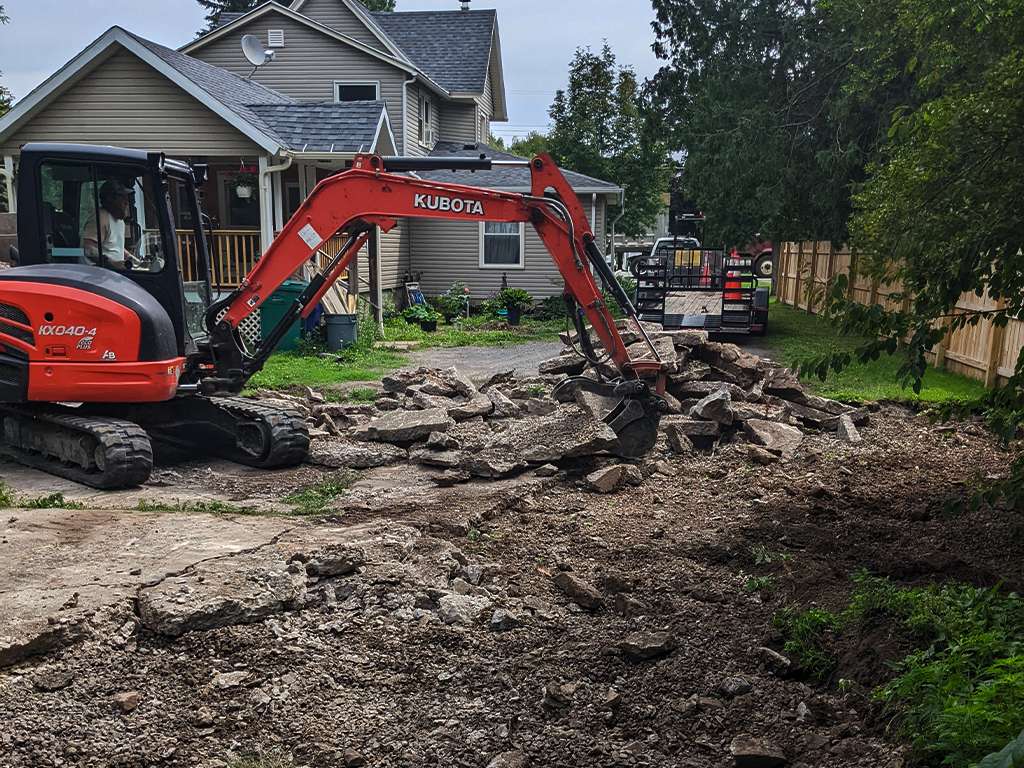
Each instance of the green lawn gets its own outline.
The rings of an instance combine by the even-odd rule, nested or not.
[[[901,387],[897,374],[901,364],[899,356],[887,356],[868,363],[854,363],[839,373],[830,373],[824,382],[815,377],[807,378],[807,383],[822,396],[851,401],[890,400],[936,403],[954,400],[965,401],[981,397],[985,391],[980,382],[950,372],[930,369],[924,377],[920,394],[915,394],[912,389]],[[780,362],[793,365],[828,352],[852,351],[863,342],[862,338],[838,335],[834,328],[824,319],[776,302],[771,305],[768,332],[761,342],[773,351]]]
[[[338,355],[340,363],[332,356],[321,356],[315,351],[278,352],[270,357],[262,370],[250,380],[249,387],[284,390],[306,386],[323,387],[351,382],[376,381],[386,374],[406,364],[407,358],[399,353],[372,347],[376,337],[372,325],[360,324],[360,343]],[[383,338],[387,341],[415,341],[419,347],[489,346],[499,347],[544,340],[557,340],[559,332],[565,329],[565,320],[542,321],[524,317],[521,327],[511,327],[495,318],[481,315],[459,320],[451,324],[441,324],[434,333],[426,333],[417,325],[412,325],[399,318],[387,321]],[[346,399],[365,399],[369,396],[362,390],[346,394]]]
[[[460,318],[450,323],[440,324],[435,332],[426,333],[417,325],[411,324],[398,317],[385,324],[385,339],[389,341],[414,341],[421,347],[485,346],[494,347],[508,346],[534,341],[556,341],[559,333],[565,330],[565,319],[538,321],[532,318],[523,318],[520,326],[509,326],[505,322],[488,315],[478,315],[468,318]]]

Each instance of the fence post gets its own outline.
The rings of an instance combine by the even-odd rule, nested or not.
[[[799,309],[800,303],[801,280],[803,257],[803,242],[802,240],[797,243],[797,258],[795,276],[793,303],[794,308]]]
[[[817,278],[818,252],[818,240],[812,241],[811,265],[809,276],[809,286],[807,294],[807,312],[814,315],[814,307],[816,298]]]
[[[986,367],[984,385],[988,389],[994,386],[998,377],[999,360],[1001,356],[1002,343],[1006,328],[1006,324],[998,325],[993,320],[989,320],[991,325],[990,340],[988,348],[988,356],[986,360]],[[1005,299],[1001,297],[998,301],[996,307],[997,312],[1005,309]]]
[[[848,300],[852,301],[855,293],[855,283],[857,279],[857,256],[852,246],[849,247],[850,261],[848,272],[848,283],[847,296]]]
[[[944,333],[942,338],[936,348],[934,367],[937,369],[945,369],[946,352],[951,340],[952,332],[952,318],[947,318],[943,320],[944,329]]]

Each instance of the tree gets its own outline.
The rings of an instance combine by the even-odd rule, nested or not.
[[[522,138],[517,137],[510,142],[509,147],[509,151],[513,154],[523,157],[531,158],[542,153],[549,152],[549,138],[544,134],[536,131],[532,131]]]
[[[6,114],[10,109],[12,102],[12,95],[6,87],[0,84],[0,116]],[[0,210],[9,211],[9,203],[7,199],[7,186],[5,182],[0,182]],[[4,6],[0,4],[0,25],[9,23],[9,18],[5,13]]]
[[[549,111],[554,126],[546,141],[548,150],[559,164],[574,171],[614,182],[625,189],[625,212],[620,225],[621,231],[634,235],[642,234],[653,222],[662,206],[663,195],[668,191],[670,166],[666,144],[659,128],[660,122],[649,92],[641,87],[632,69],[618,66],[612,49],[606,43],[598,54],[586,49],[578,49],[570,66],[568,88],[557,92]],[[534,135],[531,150],[540,147],[541,135]],[[619,211],[618,205],[610,207],[609,218],[615,217]]]
[[[779,237],[844,240],[850,211],[852,189],[864,178],[864,168],[885,136],[888,106],[897,104],[902,94],[900,78],[886,78],[890,92],[878,91],[869,109],[843,91],[850,63],[863,53],[856,48],[860,40],[821,3],[813,1],[763,0],[755,3],[726,0],[652,0],[656,11],[654,52],[667,63],[654,79],[666,123],[673,133],[673,148],[685,157],[683,179],[686,194],[707,213],[709,235],[728,242],[740,242],[757,230]],[[888,62],[898,70],[900,61]]]
[[[396,8],[396,4],[395,0],[361,0],[359,1],[371,11],[384,11],[393,12]]]
[[[196,0],[200,6],[208,12],[205,18],[207,25],[204,29],[200,30],[198,34],[203,35],[213,30],[219,25],[221,14],[225,12],[246,12],[262,4],[268,0]]]

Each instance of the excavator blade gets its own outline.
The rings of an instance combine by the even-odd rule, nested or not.
[[[567,378],[559,383],[552,392],[553,397],[560,402],[570,402],[574,400],[578,391],[584,390],[604,398],[617,399],[615,405],[602,419],[617,434],[619,445],[617,454],[625,458],[641,458],[656,445],[661,414],[667,410],[667,403],[651,391],[646,382],[636,380],[628,381],[600,382],[584,376]]]

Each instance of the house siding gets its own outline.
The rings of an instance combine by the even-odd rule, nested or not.
[[[478,132],[477,105],[471,104],[453,103],[449,102],[442,105],[439,116],[440,120],[440,136],[443,141],[472,143],[476,141]]]
[[[374,48],[386,52],[386,48],[378,38],[341,0],[307,0],[298,11],[305,16]]]
[[[383,291],[399,287],[404,284],[403,277],[410,267],[410,250],[409,221],[402,219],[389,233],[381,233],[380,239],[381,279]]]
[[[469,287],[473,301],[482,300],[501,289],[502,275],[506,275],[510,287],[526,289],[535,299],[561,294],[564,282],[548,251],[531,225],[525,225],[524,269],[480,269],[479,264],[480,234],[479,223],[418,219],[411,222],[411,270],[422,273],[420,283],[422,289],[427,296],[439,295],[447,291],[455,281],[462,281]],[[605,216],[605,200],[599,196],[597,206],[597,230],[599,242]],[[583,195],[581,201],[589,221],[591,217],[591,199],[589,195]]]
[[[416,156],[426,155],[433,147],[427,147],[419,142],[418,131],[418,124],[420,109],[420,97],[425,94],[431,99],[432,111],[430,122],[434,132],[435,140],[444,140],[448,138],[441,135],[441,125],[440,121],[441,107],[439,98],[420,86],[408,86],[407,112],[408,116],[406,136],[405,154]]]
[[[255,155],[261,151],[257,145],[209,109],[133,54],[122,49],[109,57],[67,89],[58,100],[45,108],[10,137],[2,148],[3,154],[17,154],[21,145],[30,141],[69,142],[116,145],[131,148],[159,151],[178,157],[229,155]]]
[[[404,127],[402,111],[402,85],[405,78],[403,71],[356,48],[279,14],[269,13],[194,51],[192,56],[247,78],[253,68],[241,53],[241,37],[246,34],[256,34],[265,44],[268,29],[283,29],[285,33],[285,47],[278,50],[275,60],[259,69],[251,78],[257,82],[300,101],[309,102],[335,101],[334,81],[380,81],[380,98],[385,100],[389,119],[397,141]]]
[[[488,72],[483,93],[481,97],[477,112],[477,119],[479,135],[477,140],[481,142],[488,143],[490,134],[490,123],[493,112],[493,97],[491,77],[490,71]]]

